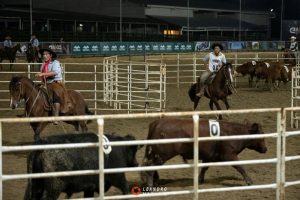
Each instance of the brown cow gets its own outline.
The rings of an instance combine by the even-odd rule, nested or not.
[[[238,154],[246,148],[254,150],[260,153],[265,153],[267,150],[264,139],[248,139],[246,140],[206,141],[199,143],[199,159],[201,159],[203,163],[209,162],[226,161],[234,161],[238,160]],[[164,118],[152,122],[149,127],[148,140],[155,139],[182,138],[193,138],[193,121],[190,119],[180,119]],[[181,155],[184,161],[189,159],[193,159],[193,144],[189,143],[171,143],[169,144],[147,145],[143,165],[149,166],[154,165],[161,165],[170,159],[178,155]],[[245,124],[223,121],[219,121],[220,129],[220,136],[256,134],[263,134],[261,126],[256,123],[251,124],[248,122]],[[148,186],[152,187],[154,181],[158,180],[158,175],[157,171],[153,171],[142,173],[142,180],[147,181]],[[210,135],[209,130],[209,120],[200,120],[199,125],[199,137],[206,137]],[[241,174],[248,185],[253,183],[250,177],[246,173],[243,167],[239,165],[235,165],[234,168]],[[199,182],[203,184],[205,173],[209,167],[203,167],[199,176]]]
[[[289,77],[289,73],[283,62],[277,62],[271,61],[273,62],[263,62],[256,65],[255,70],[255,75],[257,76],[258,80],[261,79],[266,79],[266,83],[267,83],[271,92],[273,92],[273,88],[277,88],[276,84],[274,83],[277,81],[282,81],[285,83],[286,83],[290,80]]]

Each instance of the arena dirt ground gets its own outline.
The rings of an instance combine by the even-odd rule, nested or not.
[[[290,85],[281,86],[279,90],[272,93],[262,88],[248,88],[244,78],[239,78],[238,93],[231,96],[230,103],[232,109],[259,108],[267,108],[288,107],[292,104],[290,98],[291,94]],[[198,188],[212,188],[221,187],[244,186],[245,182],[237,171],[231,167],[211,167],[208,171],[206,175],[205,183]],[[121,135],[132,134],[139,139],[145,139],[147,135],[148,124],[155,119],[118,120],[105,120],[105,132],[113,133],[114,132]],[[168,170],[160,171],[160,186],[165,187],[167,191],[182,190],[191,190],[193,187],[193,169],[185,170]],[[260,190],[199,194],[199,199],[212,200],[225,200],[229,199],[234,200],[273,200],[277,197],[275,189]],[[3,124],[3,145],[19,145],[32,143],[33,139],[33,132],[28,124],[21,124]],[[167,111],[192,111],[192,104],[187,95],[189,85],[183,85],[178,88],[174,85],[167,86]],[[245,166],[246,171],[255,184],[268,184],[276,182],[276,164],[262,164],[260,165],[249,165]],[[265,133],[276,132],[276,113],[265,113],[263,114],[244,114],[240,115],[224,116],[225,120],[243,122],[246,118],[252,122],[258,122],[262,124]],[[3,153],[3,174],[15,174],[26,173],[26,158],[28,154],[25,152],[18,153]],[[25,180],[20,180],[16,181],[8,181],[4,182],[3,191],[4,200],[16,200],[23,199],[27,181]],[[240,160],[255,159],[272,158],[276,156],[276,138],[270,138],[265,140],[269,151],[265,154],[261,154],[250,150],[244,150],[239,156]],[[286,180],[290,181],[295,180],[300,180],[300,160],[287,162],[286,167]],[[300,155],[300,136],[287,138],[287,155]],[[286,200],[300,200],[300,185],[286,188]],[[60,134],[64,132],[62,126],[56,126],[49,124],[41,136]],[[63,58],[61,62],[96,62],[101,60],[101,58]],[[136,185],[141,186],[141,181],[138,173],[127,173],[127,177],[131,185]],[[14,117],[23,111],[1,111],[0,117],[4,118],[9,117]],[[181,199],[192,199],[192,195],[172,197],[174,196],[155,198],[164,200]],[[208,110],[208,100],[203,98],[197,110]],[[111,195],[122,194],[117,188],[111,188],[106,194]],[[182,158],[176,157],[168,162],[168,164],[182,163]],[[137,158],[141,164],[145,148],[142,148],[138,153]],[[97,131],[96,123],[89,124],[89,131]],[[68,133],[73,131],[73,127],[63,124]],[[287,126],[287,130],[296,130],[289,127],[289,115],[288,113]],[[75,197],[82,197],[82,193],[72,196]],[[65,198],[63,193],[60,198]],[[210,116],[211,119],[216,116]]]

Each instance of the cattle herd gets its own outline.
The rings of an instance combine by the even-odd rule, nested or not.
[[[292,79],[292,65],[289,65],[283,62],[271,61],[251,61],[243,64],[237,67],[236,70],[237,73],[236,76],[240,75],[245,76],[245,75],[249,75],[249,87],[253,87],[253,80],[255,76],[256,78],[256,82],[255,87],[256,87],[260,86],[258,84],[260,80],[265,80],[265,82],[271,91],[275,90],[273,89],[279,87],[279,83],[281,82],[286,83]]]
[[[84,149],[74,149],[46,150],[34,151],[29,154],[27,161],[27,169],[28,173],[58,172],[60,171],[93,170],[99,169],[98,148],[86,148]],[[67,197],[71,197],[73,193],[84,192],[84,197],[93,197],[95,192],[99,193],[99,175],[83,175],[81,176],[73,176],[33,179],[29,179],[26,190],[24,199],[28,200],[33,199],[57,199],[62,192],[66,193]],[[202,142],[199,148],[199,159],[203,162],[233,161],[238,160],[237,155],[246,148],[254,150],[260,153],[265,153],[267,150],[264,139],[250,139],[248,140],[214,141]],[[155,121],[150,124],[147,139],[189,138],[193,138],[193,123],[192,119],[161,118]],[[142,165],[145,166],[162,165],[168,160],[178,155],[182,156],[184,162],[193,158],[193,143],[174,143],[172,144],[147,145]],[[136,152],[142,147],[136,146],[113,146],[111,152],[104,156],[104,168],[110,168],[134,167],[139,165],[136,159]],[[247,121],[243,124],[225,121],[220,121],[220,135],[224,136],[254,134],[264,134],[261,125],[256,123],[251,123]],[[93,133],[73,134],[69,134],[45,137],[40,140],[35,142],[35,144],[54,144],[73,143],[98,142],[98,135]],[[112,186],[119,188],[123,194],[129,193],[130,189],[124,173],[114,173],[105,175],[105,193]],[[159,176],[157,171],[141,172],[141,180],[149,187],[158,184]],[[209,136],[209,129],[208,120],[199,120],[199,137],[205,137]],[[135,140],[135,137],[131,135],[123,136],[122,137],[114,134],[105,134],[110,141],[124,141]],[[248,185],[254,183],[247,174],[242,166],[236,165],[234,168],[241,174]],[[204,183],[204,175],[209,167],[203,167],[199,176],[199,183]]]

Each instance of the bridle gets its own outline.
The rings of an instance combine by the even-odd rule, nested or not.
[[[26,111],[26,117],[30,116],[31,113],[33,108],[34,107],[37,100],[40,94],[40,90],[39,89],[37,96],[36,96],[32,105],[28,113]],[[19,96],[17,104],[19,104],[19,103],[21,99],[21,98],[25,98],[23,96],[23,89],[21,81],[20,83],[19,81],[20,85],[20,89]],[[30,94],[25,101],[25,106],[27,102],[28,102],[32,95],[34,88],[34,86],[32,86],[32,90],[31,90]]]
[[[226,78],[225,84],[228,88],[229,89],[232,91],[235,91],[237,94],[237,92],[233,85],[232,76],[228,78],[228,77],[225,71],[227,66],[229,68],[228,70],[231,76],[231,69],[226,65],[228,64],[224,64],[222,67],[223,69],[223,73],[225,77],[225,80]]]

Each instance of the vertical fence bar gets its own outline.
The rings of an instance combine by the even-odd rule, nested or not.
[[[95,114],[97,114],[97,65],[94,65],[94,106]]]
[[[129,73],[129,103],[128,101],[129,105],[129,109],[128,113],[131,112],[132,108],[132,83],[133,85],[132,80],[132,62],[130,62]]]
[[[27,67],[28,67],[27,70],[28,74],[28,78],[31,79],[31,76],[30,72],[31,72],[30,68],[30,64],[28,64]]]
[[[235,53],[235,64],[234,69],[236,69],[238,65],[237,60],[238,60],[237,55],[237,53]],[[234,86],[237,87],[237,84],[236,77],[234,77]]]
[[[177,80],[177,88],[179,88],[180,84],[180,54],[177,54],[177,78],[176,76]]]
[[[3,177],[2,162],[2,158],[3,160],[2,155],[2,122],[0,122],[0,152],[1,150],[0,155],[0,180],[1,178],[0,183],[0,200],[4,199],[3,198],[3,182],[2,177]]]
[[[193,81],[195,84],[197,77],[197,62],[196,53],[193,53]]]
[[[130,100],[130,67],[128,64],[127,69],[127,80],[128,78],[127,87],[127,106],[128,112],[129,114],[130,106],[129,102]]]
[[[98,127],[98,131],[99,147],[98,146],[99,150],[99,198],[100,200],[104,200],[104,192],[105,194],[104,186],[105,188],[104,181],[104,162],[103,145],[103,140],[104,124],[104,120],[101,118],[97,120]]]
[[[284,200],[285,198],[285,185],[284,187],[285,179],[285,131],[286,111],[282,108],[281,112],[278,112],[277,115],[277,134],[278,132],[277,139],[277,165],[276,180],[277,184],[276,191],[276,200]]]
[[[199,170],[198,166],[199,154],[199,144],[198,140],[199,132],[199,115],[193,115],[194,134],[194,155],[193,159],[194,163],[194,177],[193,181],[194,181],[193,185],[194,189],[194,200],[198,200],[198,180]]]
[[[115,68],[115,101],[116,99],[114,106],[115,109],[118,109],[119,108],[118,103],[118,81],[119,83],[118,78],[119,80],[118,75],[118,71],[119,63],[116,63]]]

